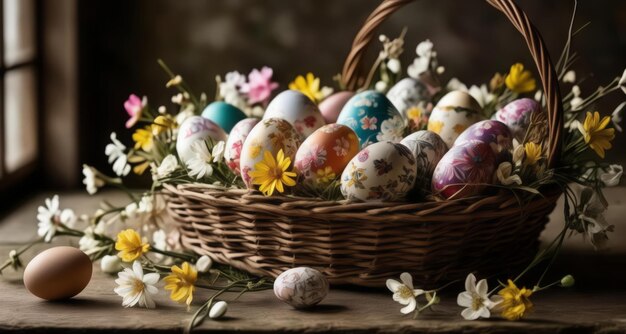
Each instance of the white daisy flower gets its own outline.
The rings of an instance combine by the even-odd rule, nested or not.
[[[131,167],[128,163],[127,157],[124,152],[126,148],[116,137],[116,133],[112,132],[110,136],[112,143],[108,144],[105,148],[105,154],[109,157],[108,162],[113,163],[112,168],[115,173],[119,176],[125,176],[131,171]]]
[[[98,177],[98,171],[94,168],[85,164],[84,163],[82,172],[84,176],[83,183],[86,187],[87,192],[91,195],[95,194],[99,188],[105,186],[105,181]]]
[[[457,298],[457,304],[460,306],[465,308],[461,313],[464,319],[469,320],[475,320],[479,318],[490,318],[490,310],[499,303],[498,296],[493,297],[495,300],[490,299],[488,295],[488,287],[487,282],[484,278],[476,284],[476,277],[471,273],[466,277],[465,286],[466,291],[460,293]]]
[[[402,314],[407,314],[412,312],[416,310],[418,305],[417,302],[416,297],[425,293],[425,291],[421,289],[414,289],[411,275],[405,272],[400,275],[401,283],[393,279],[389,279],[386,281],[386,285],[389,290],[394,293],[393,296],[393,300],[398,302],[401,304],[406,306],[400,310]]]
[[[174,156],[170,154],[163,159],[157,169],[157,173],[158,178],[163,178],[168,176],[178,168],[178,162],[175,156]]]
[[[195,156],[187,161],[187,166],[189,170],[189,176],[194,177],[197,179],[201,179],[206,176],[211,176],[213,173],[213,168],[212,163],[213,159],[212,155],[209,151],[205,142],[200,140],[193,143],[191,147],[192,152],[194,152]]]
[[[159,280],[160,276],[156,273],[143,274],[143,269],[139,261],[133,261],[132,269],[127,268],[117,274],[119,278],[114,281],[119,285],[113,291],[123,298],[122,306],[127,307],[132,307],[138,304],[140,307],[155,308],[155,303],[152,299],[151,295],[158,294],[158,289],[154,286]]]
[[[223,141],[219,141],[213,148],[212,150],[213,162],[217,163],[218,162],[222,161],[224,157],[225,147],[225,142]]]
[[[45,242],[49,242],[54,236],[56,232],[57,228],[56,219],[60,212],[59,209],[59,199],[58,195],[54,195],[51,199],[45,199],[45,206],[39,206],[38,209],[37,219],[38,221],[38,234],[40,237],[44,237]]]

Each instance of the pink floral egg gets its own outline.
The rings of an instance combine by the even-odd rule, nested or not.
[[[360,147],[358,139],[353,130],[346,126],[338,124],[329,124],[318,129],[305,140],[300,147],[296,155],[294,164],[297,171],[305,180],[310,181],[317,186],[324,186],[339,177],[348,163],[358,152]]]
[[[511,131],[504,123],[494,120],[485,120],[474,124],[464,131],[455,141],[454,146],[460,146],[469,142],[482,142],[488,144],[494,153],[496,158],[496,165],[499,165],[501,162],[510,161],[512,156],[511,151],[513,148]]]
[[[541,105],[536,101],[529,98],[521,98],[511,102],[495,113],[493,119],[497,120],[507,125],[510,129],[514,137],[520,142],[522,142],[529,125],[531,116],[533,113],[541,111]]]
[[[178,131],[176,145],[176,149],[179,157],[182,162],[186,162],[190,159],[194,157],[194,153],[191,148],[192,144],[197,140],[205,140],[209,138],[216,142],[220,141],[224,141],[227,139],[227,135],[222,128],[212,121],[199,116],[193,116],[186,119],[181,125]]]
[[[246,118],[236,123],[233,127],[226,142],[225,150],[224,154],[225,160],[230,169],[234,171],[236,174],[240,174],[240,157],[244,142],[250,132],[259,121],[257,118]]]
[[[279,150],[283,150],[284,156],[290,158],[293,163],[297,150],[301,143],[299,134],[290,123],[285,120],[277,118],[269,118],[259,121],[250,131],[243,144],[240,157],[240,168],[242,179],[248,188],[253,188],[252,179],[249,173],[255,169],[255,165],[264,159],[264,152],[268,151],[275,159]]]
[[[450,149],[440,161],[435,169],[432,180],[432,187],[433,193],[448,199],[455,199],[478,195],[485,189],[485,185],[491,183],[495,167],[495,156],[490,146],[481,142],[469,142],[461,146],[455,146]]]
[[[322,101],[319,105],[319,109],[327,124],[335,123],[343,107],[352,96],[354,96],[354,92],[348,91],[343,91],[332,94],[328,97]]]
[[[306,138],[317,129],[326,124],[322,115],[316,104],[310,100],[307,96],[298,91],[292,90],[286,90],[277,95],[269,104],[266,109],[263,119],[272,118],[277,118],[284,119],[292,125],[300,135],[302,139]]]
[[[405,145],[386,141],[374,143],[363,149],[352,159],[344,170],[341,177],[341,192],[348,200],[373,201],[392,201],[402,199],[413,187],[416,181],[417,165],[413,154]]]

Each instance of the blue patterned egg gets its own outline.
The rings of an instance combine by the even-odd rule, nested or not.
[[[280,150],[283,150],[284,156],[290,158],[293,163],[297,150],[301,143],[299,134],[290,123],[283,119],[277,118],[268,118],[260,121],[254,126],[245,139],[239,159],[241,176],[248,188],[252,188],[252,179],[249,173],[254,170],[256,164],[264,159],[264,152],[267,151],[275,158]]]
[[[470,94],[460,91],[452,91],[440,99],[430,115],[428,122],[427,130],[437,133],[449,147],[453,146],[454,142],[459,135],[472,124],[484,119],[481,108],[477,101]]]
[[[230,133],[231,130],[236,123],[247,117],[240,109],[230,104],[220,101],[216,101],[208,105],[203,111],[201,116],[212,121],[220,126],[226,133]]]
[[[494,120],[484,120],[472,125],[461,134],[455,141],[454,146],[459,146],[471,142],[482,142],[488,144],[494,153],[496,158],[496,165],[506,161],[510,161],[512,156],[510,151],[513,149],[512,136],[510,129],[502,122]]]
[[[293,126],[303,139],[307,137],[317,129],[326,124],[318,106],[305,95],[298,91],[292,90],[286,90],[277,95],[268,105],[264,114],[263,119],[274,118],[278,118],[286,120]]]
[[[495,166],[495,156],[489,145],[481,142],[469,142],[463,145],[452,147],[439,162],[433,174],[432,181],[432,190],[434,194],[449,199],[463,198],[480,194],[485,189],[485,185],[492,183]]]
[[[357,94],[349,100],[343,108],[338,118],[337,123],[350,127],[357,135],[362,148],[366,147],[371,144],[381,141],[399,142],[403,137],[405,126],[405,122],[398,111],[384,94],[370,90]]]
[[[417,167],[415,158],[409,149],[402,144],[385,141],[371,144],[359,152],[348,164],[341,176],[341,192],[348,200],[375,201],[393,201],[401,199],[413,188],[416,179]]]
[[[541,111],[541,105],[536,101],[529,98],[522,98],[511,102],[495,113],[493,119],[501,122],[505,124],[510,128],[513,135],[519,142],[522,142],[529,126],[532,114]]]
[[[216,142],[220,141],[224,141],[227,139],[227,135],[222,128],[210,120],[199,116],[192,116],[183,121],[183,122],[178,130],[176,148],[180,160],[185,163],[190,159],[194,157],[194,153],[191,149],[192,144],[197,140],[205,140],[209,138]]]
[[[413,78],[404,78],[395,84],[387,93],[387,97],[406,120],[408,110],[413,107],[417,107],[421,103],[427,103],[431,100],[431,95],[426,85],[421,80]]]

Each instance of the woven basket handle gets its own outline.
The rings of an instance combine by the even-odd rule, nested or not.
[[[562,119],[563,110],[557,77],[549,55],[541,36],[535,27],[530,21],[527,16],[517,5],[513,0],[485,0],[491,5],[503,13],[524,38],[533,59],[537,67],[545,94],[548,116],[548,130],[549,128],[547,147],[548,167],[555,167],[560,153],[560,146],[563,117]],[[374,37],[375,30],[389,16],[400,8],[415,0],[384,0],[368,17],[354,39],[351,49],[344,64],[342,74],[342,82],[348,90],[355,90],[364,83],[364,77],[362,71],[362,64],[365,52]]]

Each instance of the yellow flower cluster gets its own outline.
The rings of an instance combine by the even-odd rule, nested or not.
[[[151,151],[154,145],[154,138],[164,132],[168,130],[173,129],[177,127],[176,123],[171,117],[160,115],[154,119],[153,124],[138,129],[133,133],[132,138],[135,142],[135,146],[134,147],[136,150],[141,149],[144,151],[149,152]]]

